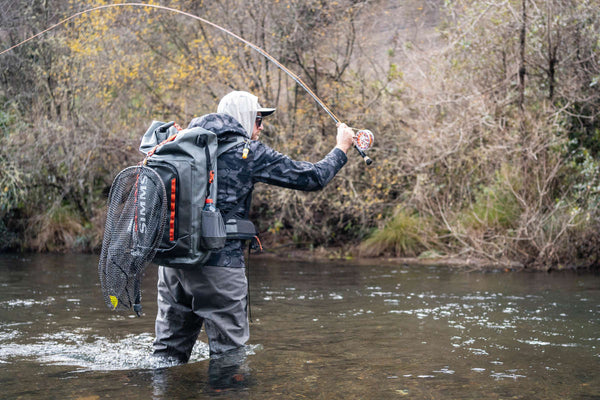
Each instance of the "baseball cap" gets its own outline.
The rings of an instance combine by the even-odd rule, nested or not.
[[[258,108],[257,112],[261,113],[261,114],[263,117],[268,116],[275,112],[276,110],[276,108],[271,108],[261,107],[260,103],[259,105],[258,103]]]

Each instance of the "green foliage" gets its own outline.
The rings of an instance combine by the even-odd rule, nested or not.
[[[58,251],[81,250],[82,237],[85,229],[78,211],[74,209],[72,205],[66,204],[64,205],[54,205],[48,209],[45,213],[37,215],[31,219],[30,224],[25,231],[25,235],[29,244],[34,250],[41,251]]]
[[[577,199],[578,206],[583,210],[600,210],[600,163],[598,159],[591,156],[590,152],[583,148],[575,153],[570,166],[571,179],[574,183],[573,187],[575,200]]]
[[[24,182],[27,178],[21,169],[20,169],[12,162],[5,159],[0,154],[0,163],[2,167],[0,170],[0,218],[4,217],[6,213],[14,209],[21,208],[25,205],[23,203],[26,196],[26,189],[24,186]]]
[[[515,195],[515,190],[520,190],[520,182],[515,182],[520,177],[505,164],[496,175],[496,180],[489,186],[485,186],[479,189],[475,194],[475,198],[470,211],[464,213],[463,223],[475,229],[493,229],[510,230],[516,228],[522,209]]]
[[[384,254],[389,254],[402,257],[413,257],[418,255],[427,250],[430,250],[432,237],[432,232],[428,228],[429,222],[414,212],[400,208],[386,224],[383,228],[375,231],[361,246],[361,255],[372,256],[378,256]]]
[[[0,131],[3,135],[7,135],[8,133],[8,128],[14,124],[14,115],[9,112],[0,109]]]

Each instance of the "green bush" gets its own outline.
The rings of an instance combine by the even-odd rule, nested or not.
[[[431,249],[431,242],[433,238],[432,232],[429,228],[429,222],[413,211],[399,208],[393,216],[385,225],[382,229],[378,229],[367,239],[362,244],[360,248],[361,255],[368,256],[378,256],[384,254],[388,254],[400,257],[413,257],[417,256],[423,252]]]

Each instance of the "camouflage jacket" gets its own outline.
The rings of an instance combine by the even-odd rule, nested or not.
[[[221,155],[218,159],[218,181],[217,204],[222,214],[227,215],[235,207],[232,213],[233,218],[247,219],[249,214],[252,192],[254,188],[254,184],[260,182],[287,188],[306,191],[313,191],[320,190],[328,184],[347,161],[346,153],[338,149],[334,149],[320,161],[315,163],[296,161],[272,149],[259,141],[249,141],[249,153],[246,159],[242,158],[244,143],[239,144]],[[192,120],[189,127],[200,126],[217,134],[220,142],[232,136],[245,135],[243,127],[232,117],[226,114],[208,114]],[[228,240],[224,248],[212,255],[207,265],[230,267],[244,267],[242,240]]]

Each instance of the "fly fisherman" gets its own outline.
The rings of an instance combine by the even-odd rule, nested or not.
[[[243,240],[228,240],[224,248],[212,254],[207,264],[194,269],[177,269],[160,266],[158,274],[158,310],[155,327],[154,356],[172,362],[184,363],[188,360],[203,323],[208,337],[211,361],[243,349],[249,337],[249,326],[247,312],[247,285],[243,252]],[[219,103],[217,112],[193,119],[189,127],[201,127],[215,133],[221,142],[229,137],[242,135],[247,139],[218,157],[218,181],[217,204],[226,222],[231,218],[247,221],[254,184],[260,182],[287,188],[306,191],[320,190],[327,185],[347,161],[346,153],[353,146],[353,131],[344,124],[338,126],[335,148],[320,161],[315,163],[295,161],[258,141],[263,128],[262,119],[274,112],[275,108],[261,108],[255,95],[241,91],[235,91],[226,95]]]

